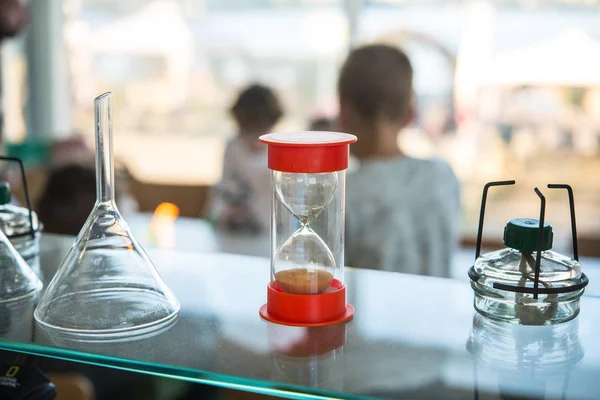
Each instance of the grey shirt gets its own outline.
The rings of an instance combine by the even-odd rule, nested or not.
[[[348,175],[346,193],[346,227],[345,262],[346,266],[446,277],[450,275],[452,254],[458,243],[460,223],[460,201],[459,184],[448,163],[438,159],[426,160],[405,157],[392,160],[364,161],[358,170]]]

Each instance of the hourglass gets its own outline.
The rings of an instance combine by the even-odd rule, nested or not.
[[[271,278],[268,290],[267,304],[261,308],[261,316],[269,321],[283,324],[309,326],[329,324],[351,319],[354,308],[346,303],[346,291],[343,278],[344,214],[345,170],[348,166],[349,144],[356,141],[356,137],[348,134],[331,132],[302,132],[298,133],[274,133],[262,136],[260,140],[268,145],[268,166],[272,171]]]

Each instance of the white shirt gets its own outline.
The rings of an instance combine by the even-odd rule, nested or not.
[[[253,220],[257,222],[263,232],[268,232],[270,224],[270,204],[271,200],[270,171],[267,167],[267,153],[266,144],[261,151],[251,151],[240,137],[231,140],[226,146],[223,163],[223,172],[221,180],[216,187],[212,196],[210,209],[211,217],[220,220],[229,207],[239,207],[247,209],[250,213]]]
[[[346,242],[345,246],[346,266],[446,277],[450,275],[452,254],[458,243],[460,223],[460,203],[459,184],[449,165],[441,160],[426,160],[405,157],[391,160],[367,161],[347,177],[346,204]]]

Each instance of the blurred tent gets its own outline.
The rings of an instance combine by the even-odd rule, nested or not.
[[[575,87],[576,86],[600,86],[600,42],[596,41],[580,30],[570,28],[552,39],[521,48],[509,53],[497,55],[493,61],[485,83],[495,85],[550,85]]]
[[[159,102],[158,109],[173,108],[182,105],[185,101],[188,89],[188,76],[191,70],[195,48],[193,35],[186,22],[180,7],[174,0],[158,0],[150,3],[138,12],[92,32],[91,45],[95,56],[117,56],[148,58],[163,60],[165,65],[165,80],[157,87],[153,87],[146,84],[135,85],[133,92],[137,94],[138,100],[149,99],[146,101]]]
[[[233,54],[240,54],[257,58],[294,60],[311,59],[334,59],[343,55],[347,49],[348,25],[343,13],[334,8],[324,7],[308,7],[295,10],[277,9],[214,12],[206,15],[193,28],[199,46],[211,51]]]
[[[194,46],[192,34],[187,25],[179,6],[176,2],[168,0],[158,0],[150,3],[133,15],[122,18],[95,31],[92,38],[92,45],[95,50],[101,52],[119,52],[129,54],[133,53],[187,55],[193,50]]]

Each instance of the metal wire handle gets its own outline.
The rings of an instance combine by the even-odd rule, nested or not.
[[[579,262],[577,233],[576,224],[575,210],[574,199],[573,191],[571,186],[567,184],[548,184],[547,187],[551,189],[566,189],[568,193],[570,209],[570,213],[572,234],[572,240],[574,259]]]
[[[490,187],[499,186],[515,185],[515,180],[508,180],[506,181],[496,181],[487,183],[484,187],[482,197],[482,201],[480,211],[478,231],[476,248],[475,259],[479,258],[481,251],[481,247],[483,228],[485,210],[487,198],[487,194]]]
[[[541,256],[544,231],[544,225],[545,213],[546,201],[545,197],[537,187],[534,190],[540,199],[540,212],[538,234],[538,239],[537,248],[535,269],[534,282],[534,288],[533,295],[534,299],[538,299],[539,289],[539,279],[541,264]]]
[[[36,232],[33,225],[33,215],[29,192],[26,177],[24,166],[22,160],[18,158],[12,157],[0,156],[1,161],[13,162],[18,163],[19,166],[24,189],[26,202],[29,213],[29,218],[30,228],[29,233],[26,233],[31,235],[32,239],[35,239],[35,234]],[[22,235],[14,235],[10,237],[17,237]]]
[[[539,294],[556,294],[573,292],[584,288],[588,285],[589,280],[583,272],[579,281],[571,286],[549,287],[539,287],[539,277],[541,265],[541,250],[543,239],[543,232],[545,213],[546,199],[537,187],[534,190],[541,202],[540,209],[539,229],[535,270],[534,286],[530,287],[510,285],[498,282],[493,282],[493,288],[510,292],[532,294],[536,300]],[[515,185],[515,180],[505,181],[489,182],[484,187],[481,206],[478,233],[476,253],[476,259],[480,257],[482,235],[487,193],[489,188],[495,186]],[[571,211],[571,218],[573,238],[574,259],[578,260],[578,253],[573,192],[571,186],[564,184],[549,184],[548,187],[552,189],[568,189]],[[477,281],[481,276],[475,271],[474,266],[469,269],[468,274],[469,278],[473,281]]]

